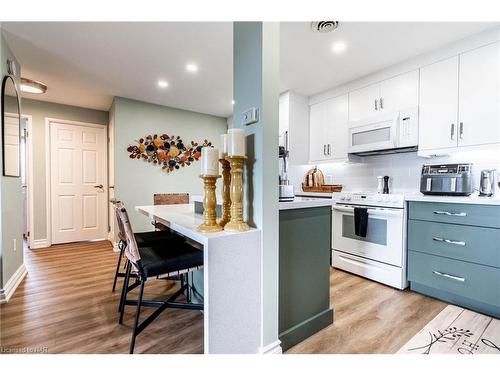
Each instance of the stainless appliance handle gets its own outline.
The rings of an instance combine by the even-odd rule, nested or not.
[[[467,216],[467,213],[463,212],[459,212],[457,213],[453,212],[441,211],[433,211],[434,214],[438,215],[455,216],[459,217],[463,217]]]
[[[432,273],[438,276],[450,279],[461,282],[465,282],[465,278],[463,277],[456,276],[445,273],[444,273],[437,271],[432,271]]]
[[[367,210],[368,214],[371,214],[383,216],[397,216],[401,217],[403,214],[403,210],[401,209],[378,208],[377,208],[370,208]],[[332,210],[353,214],[354,212],[354,207],[349,207],[336,205],[332,205]]]
[[[438,237],[433,237],[433,241],[444,242],[450,244],[462,246],[466,246],[466,242],[464,241],[458,241],[446,239]]]
[[[450,139],[453,140],[454,140],[455,126],[455,124],[453,123],[451,124],[450,133]]]
[[[377,110],[378,110],[378,101],[376,98],[374,101],[374,109]]]
[[[459,138],[462,139],[463,139],[463,131],[464,127],[463,122],[460,122],[459,134]]]

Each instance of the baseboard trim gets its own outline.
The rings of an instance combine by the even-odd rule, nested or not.
[[[45,248],[50,246],[47,239],[37,239],[32,241],[32,245],[30,248],[32,249]]]
[[[280,340],[276,340],[276,341],[268,345],[261,348],[260,353],[263,354],[281,354],[283,353]]]
[[[7,282],[3,289],[0,289],[0,304],[7,303],[10,299],[21,282],[27,274],[27,271],[24,262],[11,277]]]

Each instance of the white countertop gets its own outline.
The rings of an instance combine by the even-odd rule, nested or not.
[[[468,204],[491,205],[500,205],[500,194],[490,197],[481,197],[476,193],[469,196],[445,196],[425,195],[419,192],[415,192],[413,193],[406,193],[404,194],[406,202],[407,201],[438,202],[443,203],[453,203]]]
[[[325,198],[303,197],[295,197],[294,201],[286,202],[279,202],[279,210],[299,209],[304,208],[320,207],[327,206],[331,206],[333,202],[331,198]]]
[[[207,245],[209,240],[215,238],[241,235],[250,232],[232,232],[224,231],[209,233],[204,233],[198,232],[196,228],[203,222],[203,216],[194,212],[194,204],[176,204],[174,205],[161,205],[139,206],[135,207],[137,211],[147,216],[152,220],[157,221],[179,233],[205,246]],[[250,231],[259,231],[259,229],[251,228]]]

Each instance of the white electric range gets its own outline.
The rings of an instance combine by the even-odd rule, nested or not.
[[[405,289],[408,285],[406,274],[406,206],[403,194],[353,193],[343,193],[333,193],[332,216],[332,266],[391,286],[400,289]],[[355,234],[354,207],[362,207],[367,209],[368,219],[366,236],[362,237]]]

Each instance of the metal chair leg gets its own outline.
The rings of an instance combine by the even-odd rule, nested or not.
[[[137,302],[137,306],[135,319],[132,336],[130,347],[129,354],[133,354],[135,345],[135,342],[137,334],[137,330],[139,322],[140,312],[143,297],[145,281],[141,279],[140,284],[141,282],[139,294]]]
[[[115,290],[119,272],[122,258],[123,256],[124,251],[124,247],[120,240],[119,246],[120,250],[120,252],[119,257],[115,273],[114,281],[113,283],[112,292],[116,291]]]
[[[131,265],[130,261],[127,260],[126,270],[126,274],[122,289],[122,290],[119,307],[120,316],[119,320],[119,324],[122,324],[123,320],[125,302],[128,291],[130,277],[131,269]]]

